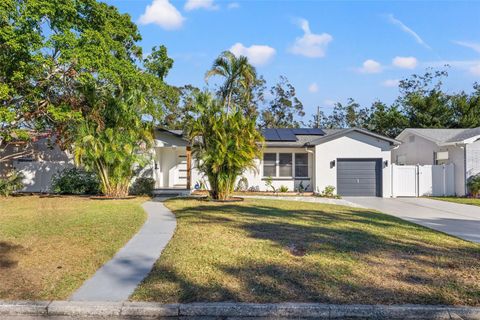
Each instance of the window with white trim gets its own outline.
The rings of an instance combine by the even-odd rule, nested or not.
[[[308,177],[308,154],[306,153],[296,153],[295,156],[295,177]]]
[[[292,167],[292,153],[280,153],[279,156],[279,176],[282,177],[291,177],[293,176]]]
[[[264,153],[263,162],[263,176],[266,177],[275,177],[276,175],[276,153]]]

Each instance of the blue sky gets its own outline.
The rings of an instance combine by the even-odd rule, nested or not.
[[[180,1],[156,0],[108,0],[110,4],[117,6],[121,12],[129,13],[139,26],[143,39],[141,43],[146,54],[154,45],[165,44],[175,61],[174,66],[167,79],[170,84],[177,85],[191,84],[205,88],[204,75],[214,59],[221,51],[230,49],[237,54],[247,55],[256,66],[258,73],[264,76],[269,85],[273,85],[281,75],[285,75],[296,88],[298,96],[304,105],[308,119],[319,105],[328,115],[335,101],[344,102],[351,96],[363,105],[369,105],[377,99],[390,103],[398,94],[397,81],[413,73],[422,73],[426,67],[439,67],[447,63],[451,65],[445,88],[450,91],[471,91],[473,82],[480,80],[480,2],[442,1],[401,2],[365,1],[252,1],[184,0]]]

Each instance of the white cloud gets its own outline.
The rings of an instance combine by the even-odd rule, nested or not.
[[[382,86],[389,87],[398,87],[400,80],[398,79],[388,79],[382,82]]]
[[[359,71],[363,73],[378,73],[382,72],[383,69],[381,64],[375,60],[369,59],[363,62],[361,69],[360,67],[359,70]]]
[[[215,10],[219,9],[219,6],[214,3],[214,0],[188,0],[185,4],[184,9],[187,11],[197,10],[198,9]]]
[[[476,76],[480,76],[480,63],[476,64],[478,65],[474,65],[469,68],[469,72],[474,75]]]
[[[317,83],[315,82],[313,83],[312,83],[308,86],[308,90],[310,93],[314,93],[318,92],[319,89]]]
[[[461,41],[454,41],[454,43],[458,44],[458,45],[466,47],[471,49],[479,53],[480,53],[480,43],[475,42]]]
[[[399,68],[410,69],[415,69],[418,63],[417,59],[414,57],[401,57],[397,56],[392,60],[392,64],[397,67]]]
[[[415,31],[407,26],[401,21],[397,19],[392,14],[387,15],[389,22],[397,26],[403,31],[413,37],[416,41],[416,42],[420,44],[426,48],[431,49],[431,48]]]
[[[242,55],[247,57],[252,65],[258,66],[267,64],[273,58],[276,53],[275,49],[269,46],[265,45],[251,45],[250,47],[246,47],[241,43],[236,43],[228,50],[238,57]]]
[[[236,9],[240,8],[240,4],[237,2],[232,2],[228,4],[227,7],[229,9]]]
[[[334,39],[331,35],[327,33],[317,34],[312,33],[310,29],[309,22],[305,19],[300,19],[299,23],[301,28],[304,32],[304,35],[301,37],[297,37],[293,45],[290,49],[292,53],[312,58],[320,58],[325,56],[326,51],[328,44]]]
[[[185,19],[177,9],[167,0],[153,0],[152,4],[147,6],[143,15],[139,19],[139,24],[149,24],[154,23],[167,30],[171,30],[180,28],[182,26]]]

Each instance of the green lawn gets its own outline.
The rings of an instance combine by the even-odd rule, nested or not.
[[[22,197],[0,198],[0,299],[65,299],[121,248],[141,226],[146,219],[146,215],[140,205],[146,199],[122,200],[91,200],[87,198],[71,197],[40,198],[36,196],[20,196]]]
[[[480,206],[480,198],[472,198],[452,197],[434,197],[433,199],[451,202],[462,204],[466,204],[471,205]]]
[[[339,206],[285,201],[249,199],[241,203],[217,203],[188,199],[176,199],[165,202],[178,217],[178,226],[174,236],[151,273],[132,295],[131,300],[144,300],[168,303],[206,301],[278,302],[289,301],[343,303],[406,303],[480,305],[480,246],[379,213]]]

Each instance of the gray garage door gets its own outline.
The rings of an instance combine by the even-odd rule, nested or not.
[[[382,159],[337,159],[337,191],[339,195],[346,196],[382,196]]]

